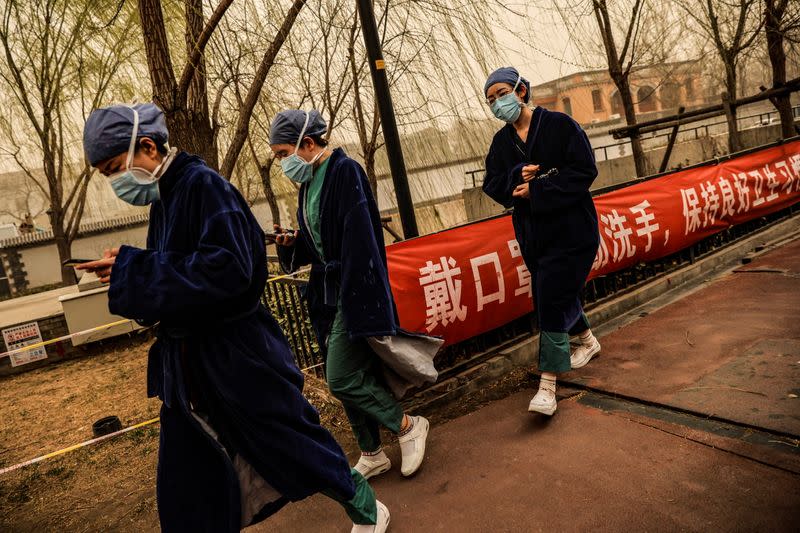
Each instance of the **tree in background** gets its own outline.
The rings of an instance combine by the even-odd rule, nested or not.
[[[787,80],[786,57],[784,42],[800,42],[800,3],[787,0],[764,0],[764,23],[766,38],[766,44],[772,72],[772,88],[778,88],[784,86]],[[790,95],[788,94],[774,98],[773,102],[780,116],[782,136],[787,138],[797,134],[794,124]]]
[[[160,0],[138,0],[145,49],[153,90],[153,100],[164,110],[173,144],[183,149],[202,156],[211,167],[218,168],[223,176],[230,177],[239,154],[246,142],[250,119],[268,73],[274,63],[276,57],[306,0],[294,0],[271,44],[265,51],[261,62],[238,112],[235,130],[220,166],[217,145],[218,136],[212,127],[211,114],[208,103],[208,86],[205,49],[233,0],[221,0],[208,19],[203,18],[203,0],[184,0],[186,60],[178,79],[173,68],[167,29]]]
[[[739,63],[743,53],[752,46],[759,34],[763,21],[758,9],[758,0],[705,0],[701,2],[689,1],[681,2],[682,9],[693,19],[698,32],[707,37],[713,44],[725,73],[724,82],[728,100],[733,101],[738,97],[737,75]],[[730,153],[742,148],[739,139],[735,107],[727,114],[728,124],[728,141]]]
[[[669,2],[656,2],[652,0],[627,0],[620,2],[608,2],[604,0],[549,0],[548,4],[553,8],[560,22],[572,38],[572,42],[584,57],[584,62],[591,63],[603,61],[617,90],[627,126],[637,124],[636,105],[642,103],[633,96],[632,75],[637,69],[660,65],[676,58],[676,50],[679,46],[681,21],[674,16]],[[644,176],[654,169],[648,167],[639,135],[634,133],[630,140],[636,175]],[[671,71],[663,69],[663,82],[670,81]],[[654,91],[646,94],[641,100],[655,97]]]
[[[4,93],[7,113],[0,115],[0,131],[4,155],[11,157],[33,185],[39,189],[49,204],[47,211],[61,262],[70,257],[72,243],[77,234],[85,206],[87,190],[93,171],[85,162],[76,161],[76,155],[81,153],[80,133],[88,113],[113,95],[124,77],[123,66],[136,50],[136,40],[132,35],[135,13],[118,0],[86,0],[82,2],[63,0],[20,1],[6,0],[2,9],[0,25],[0,53],[4,54],[0,67],[0,88]],[[62,282],[73,283],[75,279],[73,268],[62,268]]]

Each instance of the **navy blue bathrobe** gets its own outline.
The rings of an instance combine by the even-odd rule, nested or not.
[[[531,273],[535,288],[534,297],[542,331],[567,333],[583,318],[580,295],[600,244],[596,210],[589,190],[597,174],[593,152],[585,132],[567,115],[538,107],[534,110],[526,142],[522,142],[512,125],[508,124],[495,134],[486,161],[486,173],[483,189],[486,194],[507,208],[513,207],[512,221],[525,263]],[[540,164],[539,176],[553,168],[559,169],[557,175],[531,181],[529,199],[514,198],[511,193],[522,181],[521,168],[529,164]]]
[[[306,296],[312,325],[323,349],[337,311],[337,299],[340,293],[346,328],[350,339],[383,336],[393,336],[398,334],[397,316],[389,282],[385,247],[379,211],[372,195],[367,177],[362,167],[339,148],[331,154],[321,193],[320,204],[320,221],[323,249],[326,261],[319,257],[305,219],[305,184],[300,190],[298,214],[300,236],[293,247],[278,246],[278,253],[284,270],[291,272],[305,265],[312,265]]]
[[[242,523],[240,484],[233,463],[237,456],[251,466],[281,497],[260,509],[253,522],[268,516],[284,504],[329,488],[348,500],[354,493],[351,471],[344,453],[329,433],[319,425],[318,414],[302,395],[303,379],[279,325],[259,301],[267,278],[265,236],[240,193],[197,157],[180,152],[159,182],[161,200],[152,204],[146,250],[123,245],[112,270],[108,304],[112,313],[146,322],[160,321],[158,338],[150,350],[148,368],[148,395],[162,399],[157,493],[162,530],[167,531],[235,532],[249,524]],[[213,437],[192,413],[200,415],[217,435]]]

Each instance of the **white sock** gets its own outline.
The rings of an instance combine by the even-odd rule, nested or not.
[[[542,372],[540,379],[539,390],[546,390],[551,393],[555,394],[556,388],[556,381],[557,375],[554,373]]]
[[[580,341],[584,344],[588,344],[594,337],[591,331],[592,330],[586,330],[586,331],[580,334],[579,337]]]
[[[385,455],[383,450],[382,447],[372,452],[366,452],[362,451],[360,455],[373,459],[378,458],[383,455]]]

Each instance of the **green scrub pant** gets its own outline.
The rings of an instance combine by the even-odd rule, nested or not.
[[[365,478],[358,472],[354,468],[351,471],[356,490],[354,497],[348,501],[334,491],[323,491],[323,494],[340,503],[354,524],[365,525],[372,525],[376,524],[377,518],[377,512],[376,497],[373,490]]]
[[[382,425],[397,434],[400,430],[404,414],[400,405],[385,385],[379,374],[380,369],[378,358],[364,339],[350,340],[345,328],[343,314],[339,308],[327,342],[327,383],[332,394],[342,402],[360,449],[365,452],[377,451],[381,446],[380,434],[379,430]]]
[[[569,337],[583,332],[591,328],[588,319],[583,312],[575,325],[567,332],[540,331],[539,354],[539,372],[560,373],[571,370]]]

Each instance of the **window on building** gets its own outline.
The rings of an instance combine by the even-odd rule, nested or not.
[[[617,114],[624,117],[624,108],[621,97],[620,93],[615,90],[611,97],[611,104],[612,114]]]
[[[653,88],[649,86],[641,86],[637,92],[637,98],[639,106],[639,112],[643,113],[656,111],[656,101],[655,92]]]
[[[571,116],[572,116],[572,111],[570,97],[566,97],[562,99],[562,105],[565,113]]]
[[[660,90],[661,109],[672,109],[677,108],[680,104],[680,85],[674,82],[666,82]]]
[[[599,88],[591,91],[594,110],[595,112],[599,112],[603,111],[603,107],[602,94]]]
[[[694,84],[693,79],[689,78],[684,81],[684,86],[686,94],[686,98],[687,102],[693,100],[694,100],[695,96],[694,91]]]

